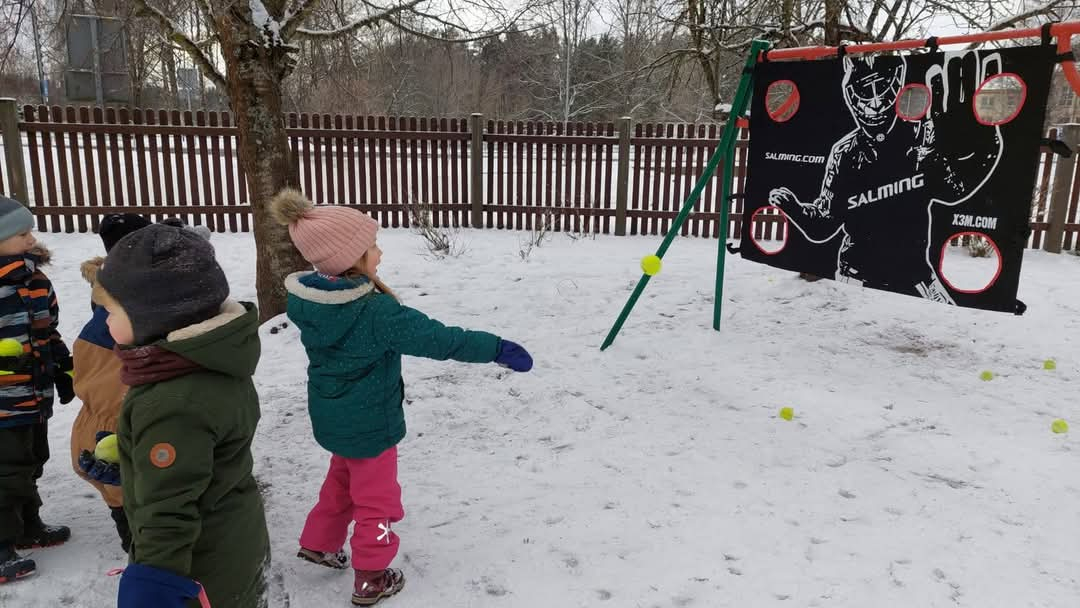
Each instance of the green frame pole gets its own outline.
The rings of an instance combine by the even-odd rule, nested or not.
[[[734,147],[738,127],[725,129],[720,147],[728,151],[725,159],[724,174],[727,178],[722,181],[722,193],[720,217],[720,227],[714,297],[713,330],[720,331],[723,296],[723,283],[725,274],[726,252],[729,224],[730,199],[734,172]],[[745,112],[745,107],[749,101],[752,77],[749,69],[744,71],[733,105],[739,103],[741,117]],[[766,41],[756,40],[751,45],[751,55],[755,63],[760,53],[769,49],[770,43]],[[753,65],[748,57],[747,67],[752,69]]]
[[[726,250],[727,226],[730,191],[730,170],[733,165],[733,153],[738,118],[744,116],[749,96],[753,68],[760,53],[768,49],[770,45],[768,41],[754,40],[746,59],[743,72],[733,101],[729,119],[726,125],[719,144],[710,159],[703,174],[695,186],[655,254],[658,258],[662,259],[685,221],[708,181],[713,175],[721,159],[726,159],[727,179],[723,179],[721,204],[720,251],[718,256],[717,295],[714,310],[714,328],[719,328],[720,294],[722,289],[724,254]],[[650,276],[643,273],[638,283],[601,346],[601,351],[605,350],[612,344],[650,280]]]

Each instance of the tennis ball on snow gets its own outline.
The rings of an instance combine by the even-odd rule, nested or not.
[[[10,338],[0,340],[0,357],[17,357],[24,354],[23,346],[17,339]]]
[[[657,255],[650,255],[643,258],[641,262],[641,268],[644,273],[649,276],[653,276],[659,273],[662,267],[662,261]]]
[[[119,462],[118,442],[116,434],[111,434],[101,439],[97,444],[94,453],[95,458],[111,463],[115,463]]]
[[[990,381],[994,379],[994,373],[988,370],[985,370],[980,375],[980,379],[984,381]]]
[[[1051,430],[1055,433],[1060,434],[1068,432],[1068,426],[1067,422],[1061,419],[1057,419],[1052,422],[1051,426]]]
[[[794,415],[793,408],[789,407],[784,407],[780,409],[779,413],[779,417],[787,421],[791,421]]]
[[[1043,364],[1043,369],[1049,371],[1056,370],[1056,361],[1053,359],[1046,359]]]

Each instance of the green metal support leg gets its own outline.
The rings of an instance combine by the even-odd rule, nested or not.
[[[737,128],[737,119],[744,115],[750,93],[751,71],[760,53],[770,47],[767,41],[754,40],[745,62],[745,67],[733,101],[729,119],[723,133],[720,143],[708,162],[704,172],[686,201],[655,255],[662,259],[678,233],[708,181],[713,175],[721,159],[725,159],[725,170],[722,189],[720,225],[720,252],[718,257],[717,288],[714,309],[714,328],[718,329],[720,312],[724,257],[727,234],[728,211],[731,186],[731,168],[733,164],[733,152]],[[601,351],[605,350],[612,344],[651,278],[643,273],[637,285],[601,346]]]

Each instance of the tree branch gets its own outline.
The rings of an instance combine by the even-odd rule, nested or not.
[[[287,18],[282,26],[281,34],[283,39],[288,40],[299,28],[307,19],[317,6],[321,0],[302,0],[295,13],[287,14]]]
[[[1063,0],[1049,0],[1048,2],[1008,18],[992,25],[987,31],[998,31],[1011,28],[1022,23],[1031,18],[1043,15],[1049,13],[1057,6],[1063,3]]]
[[[1049,0],[1048,2],[998,22],[990,26],[986,31],[990,32],[1008,29],[1024,23],[1026,21],[1031,18],[1047,14],[1053,11],[1055,7],[1063,3],[1063,0]],[[965,47],[968,49],[973,49],[977,47],[979,43],[974,43]]]
[[[184,34],[172,20],[160,10],[150,5],[144,0],[135,0],[137,6],[157,23],[160,28],[165,32],[166,38],[180,46],[194,61],[200,68],[205,76],[219,89],[223,91],[227,88],[227,81],[197,44]]]
[[[420,4],[426,0],[410,0],[406,2],[385,10],[377,14],[366,17],[332,30],[311,30],[297,27],[294,31],[297,38],[313,40],[318,39],[324,40],[340,37],[365,27],[371,27],[382,21],[386,21],[398,14]]]
[[[485,34],[481,34],[467,38],[448,38],[428,33],[418,30],[406,25],[398,19],[393,17],[389,17],[385,20],[398,29],[412,35],[428,40],[437,42],[458,43],[465,43],[481,41],[499,37],[504,32],[501,30]]]

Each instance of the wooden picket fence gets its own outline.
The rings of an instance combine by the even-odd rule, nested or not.
[[[436,226],[531,230],[545,226],[554,231],[657,235],[666,233],[702,172],[720,136],[717,124],[632,124],[629,118],[607,123],[564,123],[483,120],[478,114],[468,118],[432,118],[289,114],[285,118],[301,189],[318,204],[350,205],[370,213],[385,227],[410,227],[416,214],[428,214]],[[23,162],[26,196],[42,231],[75,232],[95,231],[102,215],[119,211],[144,213],[154,219],[175,215],[218,231],[250,231],[251,206],[244,173],[237,159],[237,131],[228,112],[145,111],[108,108],[25,106],[14,119],[0,100],[0,127],[13,124],[24,143],[20,161],[16,152],[5,147],[6,163]],[[743,216],[747,141],[743,130],[737,143],[734,176],[716,175],[708,182],[681,234],[714,238],[720,235],[721,179],[733,179],[728,235],[739,235]],[[1077,156],[1062,162],[1045,149],[1041,159],[1038,187],[1032,205],[1032,247],[1042,247],[1049,224],[1051,177],[1057,167],[1075,168]],[[1077,217],[1080,171],[1065,199],[1068,209],[1063,239],[1066,248],[1074,247],[1080,228]],[[762,239],[783,228],[778,216],[764,216],[754,227]],[[19,198],[8,166],[0,171],[0,191]]]

